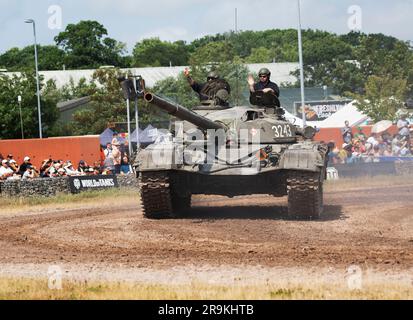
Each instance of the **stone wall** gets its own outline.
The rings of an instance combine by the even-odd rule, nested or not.
[[[0,181],[0,190],[1,196],[6,196],[10,197],[17,196],[27,197],[40,196],[49,197],[54,196],[59,193],[63,193],[70,194],[69,180],[66,176],[59,178],[41,178],[30,180],[14,180]],[[139,188],[134,174],[129,174],[127,175],[118,175],[117,177],[120,188]]]

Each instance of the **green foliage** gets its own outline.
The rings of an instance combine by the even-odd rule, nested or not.
[[[137,43],[133,51],[132,65],[135,67],[144,67],[151,66],[155,67],[164,66],[170,66],[170,64],[177,66],[186,65],[188,62],[189,54],[185,42],[179,41],[173,43],[165,41],[162,41],[158,38],[152,38],[150,39],[145,39],[141,42]]]
[[[24,73],[20,75],[16,75],[9,77],[0,74],[0,113],[2,116],[2,122],[0,128],[0,139],[21,139],[21,133],[19,105],[17,98],[20,95],[22,99],[21,107],[24,133],[25,138],[39,138],[38,119],[38,113],[36,80],[35,73]],[[59,116],[56,106],[57,101],[51,95],[43,95],[43,92],[47,92],[54,83],[50,82],[45,85],[41,81],[41,90],[43,89],[41,97],[41,110],[43,130],[44,137],[51,135],[55,123]]]
[[[194,106],[199,105],[199,99],[192,89],[188,84],[187,80],[183,74],[180,74],[178,78],[169,77],[163,80],[157,82],[153,88],[153,92],[177,103],[189,108]]]
[[[194,53],[190,56],[190,64],[199,66],[203,65],[214,64],[226,63],[232,61],[236,55],[233,47],[231,43],[227,41],[222,41],[218,42],[211,42],[202,47],[196,49]]]
[[[0,56],[0,68],[4,68],[10,71],[20,71],[30,69],[35,70],[34,46],[28,46],[22,49],[16,48],[10,49]],[[65,52],[55,46],[42,46],[38,45],[38,58],[39,70],[57,70],[62,69],[64,62],[65,56]]]
[[[125,62],[121,55],[125,52],[126,45],[111,38],[105,37],[108,33],[104,26],[95,21],[82,21],[77,24],[69,24],[64,31],[55,37],[56,44],[65,51],[66,55],[65,61],[68,68],[96,68],[103,65],[123,66]]]
[[[127,117],[125,103],[123,99],[121,88],[117,79],[121,74],[118,69],[97,69],[93,75],[92,80],[94,87],[94,91],[91,96],[91,101],[87,107],[78,111],[73,115],[74,119],[71,125],[72,125],[73,134],[80,135],[99,134],[107,128],[109,123],[125,121]]]
[[[272,58],[272,54],[271,50],[264,47],[260,47],[258,48],[253,48],[251,53],[245,60],[246,63],[256,63],[271,62]]]
[[[370,76],[366,83],[364,94],[352,94],[353,98],[357,99],[356,105],[359,110],[377,122],[381,120],[396,120],[396,114],[399,109],[403,108],[407,90],[407,81],[404,79],[397,79],[389,77]]]

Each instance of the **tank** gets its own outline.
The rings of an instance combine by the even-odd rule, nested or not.
[[[266,194],[278,197],[288,196],[288,214],[289,218],[308,219],[319,219],[323,211],[323,183],[326,177],[328,147],[322,143],[312,141],[316,131],[311,127],[301,128],[286,120],[282,109],[276,96],[259,92],[251,96],[251,106],[222,107],[217,105],[201,105],[190,110],[180,105],[146,91],[141,97],[146,101],[170,114],[172,118],[169,130],[158,136],[157,141],[143,149],[138,150],[133,166],[138,180],[144,216],[151,219],[177,218],[187,214],[191,206],[191,197],[198,194],[221,195],[230,197],[257,194]]]

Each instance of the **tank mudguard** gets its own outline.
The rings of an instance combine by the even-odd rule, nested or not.
[[[154,144],[149,146],[145,149],[139,151],[136,158],[134,165],[135,168],[140,171],[152,171],[171,170],[176,168],[175,154],[175,149],[174,145],[160,145]]]
[[[324,166],[326,154],[324,149],[320,148],[320,144],[308,143],[304,142],[289,146],[282,155],[280,162],[280,168],[288,170],[301,170],[315,172],[320,172]]]

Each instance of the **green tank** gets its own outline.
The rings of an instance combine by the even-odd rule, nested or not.
[[[303,129],[287,121],[276,96],[259,92],[251,96],[251,106],[222,107],[214,104],[201,105],[191,110],[154,94],[147,92],[142,95],[144,100],[170,114],[172,118],[169,130],[158,138],[156,142],[138,151],[133,165],[139,184],[144,216],[151,219],[172,218],[179,217],[187,213],[191,206],[191,196],[198,194],[221,195],[230,197],[255,194],[267,194],[279,197],[288,196],[288,214],[290,218],[309,219],[318,219],[323,211],[323,183],[326,177],[328,147],[322,143],[312,141],[316,131],[311,126]]]

